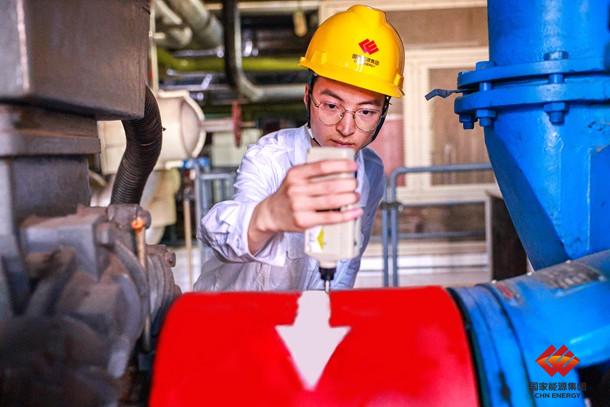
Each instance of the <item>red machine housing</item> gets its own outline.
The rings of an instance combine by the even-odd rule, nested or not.
[[[350,330],[335,350],[314,389],[307,390],[293,364],[290,352],[274,328],[279,325],[289,325],[294,322],[300,293],[194,293],[183,295],[174,305],[165,322],[156,356],[150,406],[253,405],[269,406],[282,405],[318,406],[339,405],[478,406],[477,389],[472,357],[459,310],[449,294],[440,287],[419,288],[387,290],[356,290],[330,293],[330,326],[351,326]]]

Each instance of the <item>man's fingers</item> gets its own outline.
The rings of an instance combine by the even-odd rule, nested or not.
[[[290,169],[287,175],[288,182],[300,183],[309,182],[309,179],[313,177],[319,177],[333,174],[348,173],[354,173],[357,169],[357,165],[354,160],[343,159],[339,160],[327,160],[304,164],[295,166]]]
[[[308,199],[315,196],[328,195],[355,191],[357,187],[357,182],[355,178],[347,178],[341,179],[327,180],[306,184],[288,186],[287,194],[295,199]]]
[[[361,217],[363,213],[363,209],[359,207],[351,209],[340,211],[336,211],[316,212],[312,217],[312,223],[309,227],[313,226],[333,224],[345,222],[353,220]]]
[[[295,211],[314,211],[335,210],[349,205],[358,204],[360,197],[359,193],[354,192],[349,192],[343,193],[312,197],[308,197],[305,199],[297,200],[293,201],[292,208]]]

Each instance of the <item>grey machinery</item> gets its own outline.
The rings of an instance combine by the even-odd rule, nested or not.
[[[146,179],[155,162],[161,142],[161,126],[155,99],[146,87],[148,36],[150,5],[146,0],[4,0],[0,1],[0,285],[0,405],[41,405],[62,406],[135,405],[145,403],[147,379],[156,333],[166,309],[179,292],[171,273],[175,255],[162,246],[148,246],[143,241],[143,231],[151,217],[137,205]],[[100,151],[96,120],[122,119],[129,138],[110,207],[89,208],[88,165]]]

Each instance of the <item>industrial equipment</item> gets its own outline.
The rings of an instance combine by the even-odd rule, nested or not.
[[[153,348],[166,310],[179,293],[170,270],[176,259],[164,246],[146,245],[143,232],[150,224],[150,215],[138,205],[147,177],[154,167],[161,148],[162,129],[156,100],[146,85],[150,10],[148,0],[66,1],[7,0],[0,7],[1,54],[0,97],[0,191],[3,198],[0,215],[0,404],[10,406],[50,405],[57,406],[87,406],[145,402]],[[127,146],[116,177],[110,207],[90,207],[88,159],[101,152],[95,120],[122,120],[127,136]]]
[[[456,109],[464,126],[483,125],[494,170],[518,231],[536,272],[524,276],[470,287],[347,291],[318,296],[307,293],[202,293],[182,295],[164,316],[178,294],[171,272],[175,256],[163,246],[145,244],[144,232],[151,216],[137,204],[161,150],[162,126],[154,94],[145,86],[150,4],[148,0],[77,1],[7,0],[1,5],[0,146],[0,369],[0,405],[93,405],[144,404],[155,349],[151,405],[298,405],[545,406],[559,400],[563,406],[605,406],[610,400],[610,221],[606,208],[609,196],[610,77],[604,66],[603,49],[610,43],[607,0],[554,0],[516,1],[488,0],[491,60],[479,64],[477,71],[460,74]],[[121,120],[128,140],[108,207],[89,207],[88,159],[100,152],[97,120]],[[246,87],[236,52],[240,39],[234,0],[225,17],[235,36],[228,44],[232,75]],[[208,14],[199,2],[157,1],[175,7],[191,4],[200,14],[177,13],[196,28]],[[174,26],[177,17],[166,9],[165,21],[173,44],[191,40],[187,30]],[[339,338],[321,354],[325,333],[341,328]],[[295,346],[280,334],[289,328],[304,339]],[[295,96],[295,87],[285,87],[283,96]],[[254,87],[253,96],[271,91]],[[311,317],[316,325],[302,324]]]
[[[610,141],[610,76],[604,68],[604,49],[610,41],[607,1],[488,1],[490,60],[477,64],[477,71],[461,73],[455,109],[465,127],[472,127],[477,120],[484,129],[490,158],[516,228],[536,272],[515,278],[464,288],[421,288],[331,293],[329,329],[346,326],[351,329],[322,363],[321,372],[313,383],[303,374],[305,361],[321,359],[316,350],[321,329],[302,333],[310,342],[298,350],[279,338],[277,326],[298,325],[300,313],[299,294],[196,294],[183,296],[170,312],[158,349],[152,397],[153,406],[216,404],[292,405],[527,406],[607,406],[610,400],[610,255],[608,203],[610,159],[606,151]]]
[[[609,40],[607,0],[580,1],[524,1],[510,2],[490,0],[488,4],[490,61],[479,62],[475,71],[461,73],[458,78],[458,90],[464,94],[456,99],[455,108],[464,127],[472,128],[477,121],[485,129],[485,140],[494,171],[512,219],[533,267],[538,269],[610,248],[610,219],[606,206],[610,199],[610,152],[609,100],[610,78],[604,65],[604,49]]]
[[[163,136],[164,141],[159,157],[142,194],[141,206],[151,213],[152,224],[147,231],[147,242],[156,244],[161,240],[165,227],[176,223],[175,195],[180,187],[180,176],[178,170],[183,161],[197,157],[205,143],[206,133],[202,128],[204,117],[202,110],[186,91],[161,91],[156,95],[164,129]],[[93,190],[91,205],[102,206],[108,205],[113,187],[113,177],[117,173],[126,144],[125,132],[120,121],[100,121],[97,126],[101,144],[101,174],[110,181]]]

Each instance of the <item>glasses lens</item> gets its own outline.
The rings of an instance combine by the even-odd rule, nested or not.
[[[355,112],[355,124],[359,129],[367,132],[375,129],[379,121],[381,116],[381,112],[376,110],[368,109],[360,109]]]
[[[319,106],[319,115],[320,119],[324,124],[329,125],[334,125],[338,123],[341,119],[343,115],[344,109],[340,105],[332,103],[325,102],[321,102]]]
[[[320,121],[326,125],[335,125],[341,121],[345,113],[353,115],[357,129],[367,132],[373,131],[376,127],[381,117],[381,112],[377,110],[365,108],[359,109],[356,112],[348,111],[342,106],[338,104],[330,102],[319,102],[319,104],[313,104],[318,108]]]

